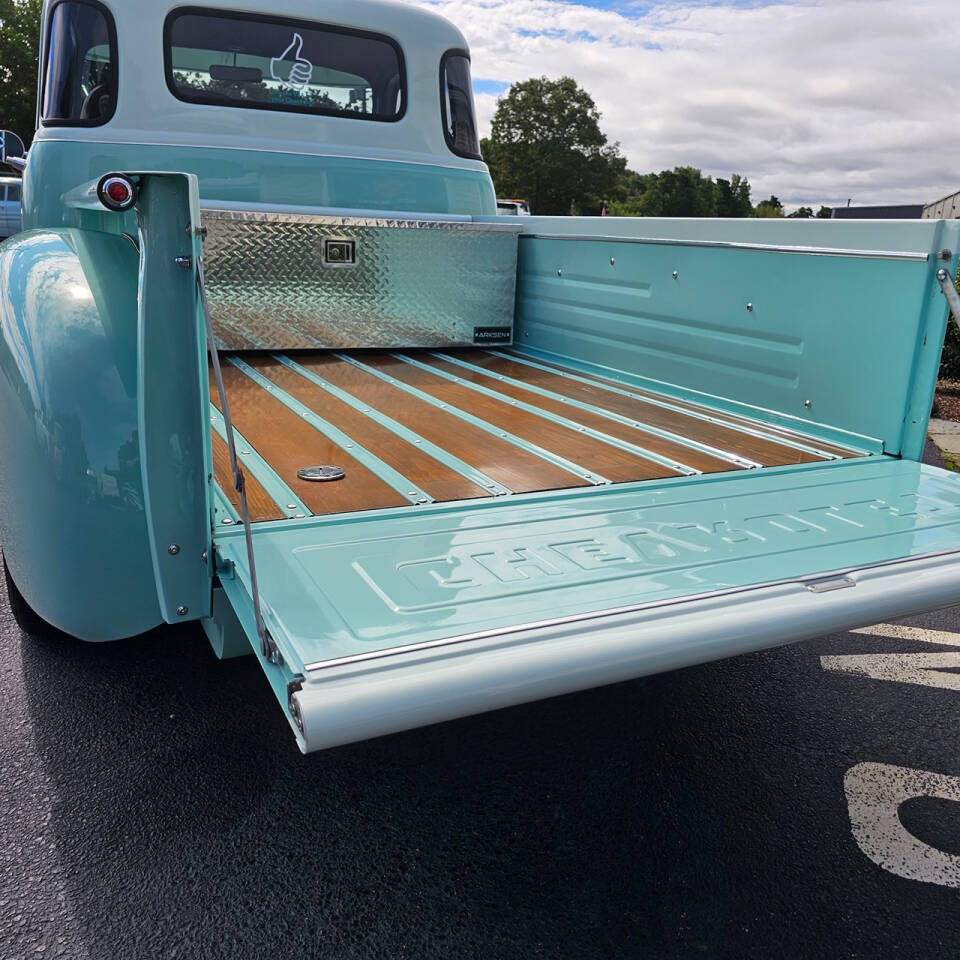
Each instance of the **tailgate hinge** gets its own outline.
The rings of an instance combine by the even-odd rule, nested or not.
[[[240,500],[250,578],[250,587],[256,627],[262,656],[271,663],[279,666],[283,661],[280,651],[265,625],[262,615],[253,546],[251,524],[246,493],[246,477],[237,459],[233,428],[210,311],[207,301],[203,277],[203,267],[202,256],[197,256],[196,278],[199,297],[205,320],[208,348],[212,363],[223,416],[234,486]]]

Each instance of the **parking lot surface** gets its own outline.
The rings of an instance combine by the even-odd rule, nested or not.
[[[164,628],[130,642],[84,646],[53,634],[22,638],[0,594],[0,958],[302,958],[911,957],[960,957],[960,611],[954,609],[908,621],[940,636],[886,628],[829,637],[302,757],[255,660],[217,662],[198,627]],[[920,845],[911,851],[896,834],[898,770],[911,796],[899,808],[899,822]]]

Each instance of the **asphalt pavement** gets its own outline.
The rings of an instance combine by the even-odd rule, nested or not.
[[[909,624],[958,634],[955,648],[909,631],[843,634],[437,726],[303,757],[254,658],[219,663],[196,626],[160,629],[130,642],[87,646],[56,635],[20,636],[0,584],[0,957],[9,958],[428,958],[960,957],[960,661],[903,683],[918,653],[960,657],[960,608],[913,619]],[[914,796],[899,808],[899,822],[921,846],[910,851],[869,819],[891,805],[888,777],[908,770]],[[830,665],[821,656],[875,657]],[[884,679],[867,676],[857,664],[877,664]]]

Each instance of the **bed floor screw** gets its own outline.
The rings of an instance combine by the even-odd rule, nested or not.
[[[187,606],[182,605],[177,608],[176,612],[178,616],[183,617],[187,615],[189,611]]]
[[[179,545],[175,544],[171,544],[168,548],[168,554],[172,556],[178,555],[180,551]]]

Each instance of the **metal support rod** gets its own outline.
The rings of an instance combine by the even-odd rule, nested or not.
[[[940,268],[937,272],[937,279],[943,294],[950,308],[951,313],[955,321],[960,326],[960,294],[957,292],[954,280],[945,268]]]
[[[249,570],[251,594],[256,628],[262,655],[269,662],[276,665],[282,664],[282,655],[266,627],[262,616],[252,537],[252,531],[246,493],[245,475],[238,462],[232,422],[210,313],[204,286],[202,257],[197,256],[196,281],[206,326],[208,349],[212,362],[221,406],[220,410],[223,417],[235,491],[239,494]]]

